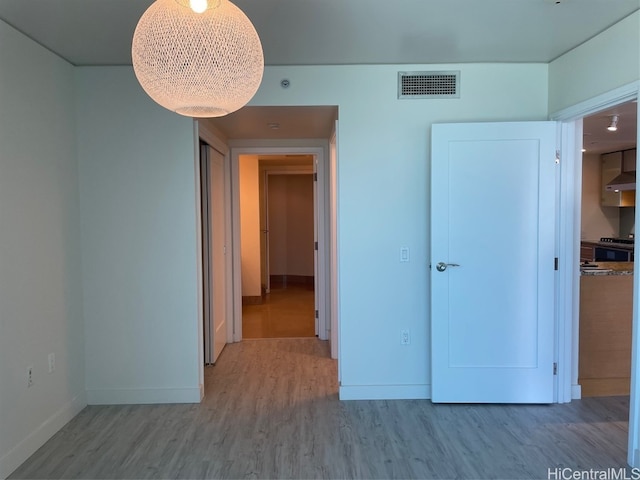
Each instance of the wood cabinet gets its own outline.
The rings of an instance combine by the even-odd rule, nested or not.
[[[579,382],[584,396],[628,395],[630,390],[631,348],[631,339],[633,292],[633,275],[598,275],[590,276],[582,275],[580,286],[579,362]]]
[[[622,207],[635,205],[635,190],[631,190],[615,192],[606,190],[606,185],[623,171],[636,171],[636,148],[623,151],[613,152],[601,155],[601,206],[607,206]]]
[[[587,262],[591,262],[595,261],[595,244],[588,242],[581,242],[580,253],[580,262],[582,263]]]

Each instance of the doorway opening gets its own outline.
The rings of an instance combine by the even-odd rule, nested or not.
[[[332,179],[327,146],[324,142],[316,142],[309,146],[284,146],[247,147],[237,146],[231,149],[233,236],[234,305],[233,340],[238,341],[248,337],[243,330],[243,305],[254,303],[263,304],[263,294],[272,293],[272,282],[286,283],[288,289],[297,282],[313,288],[314,335],[321,340],[329,340],[332,333],[332,321],[331,314],[335,299],[331,296],[334,268],[331,246],[335,235],[335,228],[330,213],[334,207],[330,204],[331,183]],[[260,216],[260,183],[266,193],[269,188],[264,185],[272,175],[276,180],[268,184],[308,184],[313,177],[313,244],[303,246],[306,270],[275,271],[273,266],[265,266],[271,256],[267,253],[267,240],[274,232],[267,236],[260,230],[266,230],[264,223],[267,216],[267,201],[263,201],[263,224],[261,229]],[[308,269],[310,245],[313,258],[313,273]],[[307,239],[311,217],[308,212],[305,216]],[[298,200],[291,202],[293,209],[298,208],[302,202]],[[246,208],[245,193],[252,207]],[[300,188],[289,185],[288,190],[298,190]],[[283,334],[271,332],[272,337]],[[332,342],[332,357],[335,350]],[[306,311],[311,310],[307,302]],[[262,249],[265,255],[259,255]],[[287,244],[287,251],[292,248]]]
[[[578,379],[583,397],[629,395],[631,374],[633,303],[633,267],[635,235],[635,185],[627,190],[616,187],[607,189],[606,185],[623,172],[632,172],[635,177],[637,136],[637,101],[627,101],[583,118],[582,180],[580,248],[581,274],[580,278]],[[618,125],[616,130],[609,130],[614,116]]]
[[[244,338],[267,338],[312,337],[318,335],[316,282],[317,260],[317,218],[316,191],[314,177],[314,156],[304,155],[275,155],[239,156],[242,277],[242,330]],[[256,236],[259,236],[259,253],[255,250]],[[255,295],[258,291],[257,274],[259,270],[260,296]],[[256,226],[256,210],[259,218]]]

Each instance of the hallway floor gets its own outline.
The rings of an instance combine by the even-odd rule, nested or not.
[[[256,338],[315,337],[315,320],[314,289],[312,285],[289,285],[283,288],[272,288],[270,293],[265,295],[262,305],[244,305],[242,319],[242,335],[244,339]]]

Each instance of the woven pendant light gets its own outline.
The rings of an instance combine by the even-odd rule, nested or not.
[[[135,74],[145,92],[160,105],[182,115],[194,117],[219,117],[240,109],[254,96],[261,82],[264,68],[262,46],[256,30],[243,12],[228,0],[156,0],[146,11],[140,19],[134,33],[132,45],[132,61]]]

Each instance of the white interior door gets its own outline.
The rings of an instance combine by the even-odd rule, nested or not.
[[[204,364],[213,364],[212,355],[211,306],[211,259],[211,246],[210,235],[211,231],[209,223],[210,216],[209,209],[210,205],[209,178],[209,146],[201,143],[200,150],[201,207],[202,229],[202,260],[203,282],[203,316]]]
[[[210,329],[212,333],[212,364],[216,361],[227,341],[226,313],[226,267],[225,257],[226,249],[225,244],[224,155],[209,146],[209,197],[210,253],[211,271],[210,294],[211,324]]]
[[[520,122],[516,123],[452,124],[433,125],[432,132],[431,199],[431,250],[432,402],[507,403],[551,403],[553,399],[554,349],[555,210],[556,188],[556,124],[552,122]]]

